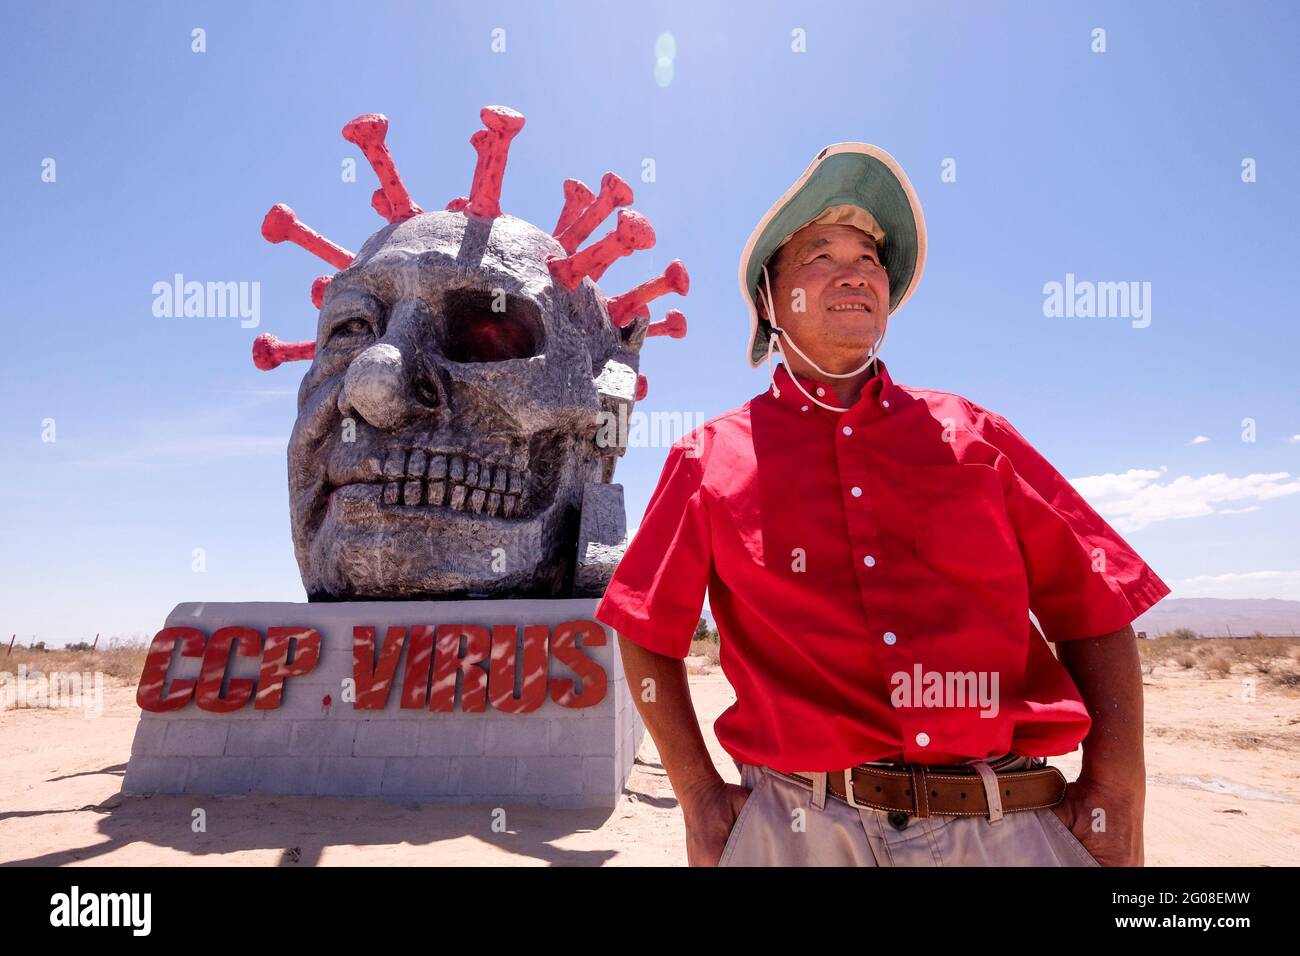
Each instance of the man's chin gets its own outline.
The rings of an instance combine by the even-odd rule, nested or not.
[[[829,335],[822,350],[824,354],[835,357],[840,364],[847,364],[850,369],[861,363],[876,345],[880,338],[881,331],[872,326],[859,331],[847,329],[845,333]],[[799,345],[808,351],[801,341]]]

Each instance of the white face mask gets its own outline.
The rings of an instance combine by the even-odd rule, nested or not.
[[[779,398],[780,391],[774,380],[774,372],[772,366],[772,353],[778,346],[778,336],[786,342],[800,358],[821,374],[829,378],[845,379],[854,377],[864,371],[876,361],[884,341],[888,325],[871,349],[865,362],[855,370],[847,373],[832,373],[823,369],[800,349],[789,334],[776,324],[774,304],[767,267],[765,262],[763,268],[765,291],[766,310],[771,331],[769,335],[768,349],[766,358],[769,372],[769,378],[774,395]],[[822,407],[835,412],[844,412],[850,409],[825,403],[808,394],[786,362],[790,380],[809,400]]]

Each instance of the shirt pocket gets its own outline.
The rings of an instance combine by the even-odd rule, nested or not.
[[[991,465],[971,464],[916,465],[903,466],[912,513],[916,555],[925,563],[941,573],[965,580],[994,580],[1024,573],[1023,559],[1008,510],[1001,474]]]

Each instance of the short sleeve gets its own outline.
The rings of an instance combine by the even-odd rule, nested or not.
[[[687,657],[702,609],[712,562],[710,535],[706,503],[702,486],[703,465],[699,456],[688,449],[688,437],[671,446],[665,465],[643,517],[596,610],[595,617],[631,641],[655,653],[679,659]]]
[[[1015,475],[1008,491],[1008,505],[1025,563],[1029,589],[1029,605],[1048,640],[1057,641],[1099,636],[1120,630],[1170,593],[1170,589],[1081,495],[1011,424],[994,413],[983,412],[982,435],[1004,455]]]

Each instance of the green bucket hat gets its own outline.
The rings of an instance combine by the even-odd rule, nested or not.
[[[895,313],[915,290],[923,271],[926,252],[926,231],[921,207],[909,179],[892,156],[877,147],[861,143],[840,143],[824,148],[790,189],[768,210],[749,237],[740,260],[739,280],[750,314],[749,363],[755,368],[766,358],[771,331],[767,322],[758,316],[757,291],[766,262],[789,237],[834,206],[857,206],[871,215],[885,235],[882,263],[889,277],[890,293],[889,314]]]

